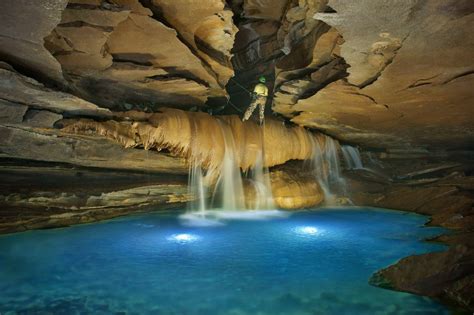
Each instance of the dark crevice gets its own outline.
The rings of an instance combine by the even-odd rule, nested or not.
[[[192,75],[188,73],[178,72],[171,72],[172,73],[156,75],[146,77],[146,79],[160,81],[168,81],[185,80],[195,82],[201,85],[208,87],[208,83],[201,80],[196,80]],[[162,68],[166,71],[168,70],[164,68]]]
[[[68,3],[66,8],[68,9],[89,10],[97,10],[97,9],[110,11],[115,12],[128,11],[130,10],[125,10],[123,6],[113,3],[112,3],[107,0],[102,0],[100,4],[100,5],[76,3]]]
[[[317,84],[315,87],[309,89],[302,94],[301,95],[298,100],[308,99],[309,98],[330,84],[334,82],[344,78],[347,76],[347,72],[344,70],[331,77],[329,77],[324,81],[320,83],[314,83]]]
[[[124,62],[133,64],[139,66],[144,66],[149,67],[153,66],[153,63],[149,61],[150,56],[149,55],[139,54],[112,54],[114,64],[116,62]]]
[[[194,81],[204,86],[209,87],[209,83],[197,77],[192,73],[188,71],[184,70],[179,70],[175,67],[162,67],[162,69],[168,72],[172,75],[178,76],[187,80]]]
[[[76,53],[81,54],[88,55],[88,53],[86,52],[74,49],[70,51],[62,51],[56,52],[53,54],[51,54],[55,57],[60,56],[66,56],[71,55]]]
[[[338,12],[331,7],[332,6],[326,5],[326,8],[321,12],[326,13],[336,13]]]
[[[92,24],[82,21],[72,21],[74,22],[63,23],[58,25],[58,27],[66,27],[64,28],[73,27],[77,28],[84,27],[89,27],[93,28],[106,32],[113,32],[114,28],[115,27],[109,26],[101,26]]]
[[[420,86],[425,85],[431,84],[433,83],[427,80],[431,80],[441,75],[442,74],[437,74],[427,78],[421,79],[416,80],[416,81],[407,87],[407,89],[409,89]]]
[[[442,84],[446,84],[451,82],[457,79],[462,77],[467,76],[474,74],[474,70],[470,70],[463,72],[456,75],[442,82]]]
[[[217,50],[212,47],[206,42],[197,36],[195,36],[194,39],[197,47],[202,51],[219,63],[221,65],[225,67],[231,68],[232,66],[229,59],[225,54],[220,51]],[[230,34],[230,32],[227,33]]]
[[[261,47],[261,43],[268,43],[275,39],[276,38],[272,35],[273,36],[264,36],[258,37],[249,42],[248,43],[245,47],[239,48],[239,50],[232,50],[233,55],[244,54],[250,49],[250,47],[258,43]]]
[[[364,97],[370,100],[371,100],[372,103],[377,104],[379,103],[372,97],[366,94],[365,94],[358,92],[348,92],[348,94],[356,95]]]
[[[426,85],[430,85],[433,83],[431,82],[420,82],[422,83],[413,84],[415,85],[411,85],[407,88],[409,89],[422,86]]]
[[[158,75],[150,76],[146,77],[145,82],[150,81],[148,80],[164,81],[162,82],[169,81],[173,81],[185,79],[186,80],[188,79],[170,74],[164,74],[162,75]]]

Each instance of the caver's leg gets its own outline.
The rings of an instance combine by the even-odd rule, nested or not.
[[[244,121],[248,120],[257,106],[257,100],[254,100],[249,106],[244,115],[242,121]]]
[[[260,125],[263,125],[264,119],[265,108],[266,102],[266,98],[261,98],[259,101],[260,110],[259,115],[260,121]]]

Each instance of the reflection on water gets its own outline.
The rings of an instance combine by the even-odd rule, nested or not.
[[[0,237],[0,313],[53,314],[227,314],[231,315],[244,314],[439,314],[448,313],[445,308],[426,298],[369,286],[368,280],[372,273],[408,255],[443,249],[441,245],[419,242],[424,238],[440,233],[439,229],[422,227],[426,217],[398,212],[355,208],[336,210],[332,209],[293,213],[276,211],[266,213],[256,212],[243,217],[234,212],[211,215],[202,219],[219,224],[189,224],[194,218],[171,215],[150,215],[124,218],[101,223],[54,230],[34,231]]]

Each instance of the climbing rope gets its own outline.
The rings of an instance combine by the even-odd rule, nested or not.
[[[229,104],[236,110],[241,113],[244,113],[244,111],[243,111],[235,105],[230,101],[230,96],[228,100],[227,99],[227,104]]]
[[[250,94],[252,94],[252,92],[250,91],[235,80],[232,78],[229,79],[231,80],[235,83],[240,87]]]
[[[230,104],[232,107],[240,113],[244,113],[244,111],[243,111],[238,107],[230,101],[230,96],[229,99],[228,98],[226,106]],[[247,89],[238,82],[232,78],[230,78],[235,84],[250,94],[252,94],[252,92]],[[219,111],[223,110],[223,108],[220,110]]]

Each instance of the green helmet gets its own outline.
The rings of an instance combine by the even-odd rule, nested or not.
[[[260,76],[259,78],[259,82],[264,83],[266,82],[266,80],[264,76]]]

